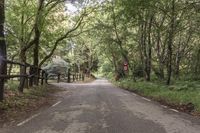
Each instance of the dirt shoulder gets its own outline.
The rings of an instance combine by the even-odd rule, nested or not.
[[[23,95],[15,91],[6,90],[5,95],[5,100],[1,103],[0,104],[0,128],[8,126],[11,126],[35,113],[40,110],[47,108],[52,105],[57,98],[55,94],[63,90],[59,89],[58,90],[55,86],[51,85],[46,85],[46,86],[28,89],[25,90]]]

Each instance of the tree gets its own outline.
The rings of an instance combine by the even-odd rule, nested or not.
[[[6,52],[6,44],[5,37],[4,32],[5,34],[4,29],[5,13],[5,11],[4,6],[5,2],[4,0],[0,0],[0,75],[6,75],[7,73],[7,69],[6,62],[3,60],[5,60],[7,55]],[[4,84],[5,80],[1,78],[0,79],[0,101],[4,100],[3,99],[4,88]]]
[[[66,21],[63,15],[61,20],[56,14],[62,12],[64,12],[63,0],[53,0],[45,2],[44,0],[39,0],[38,2],[27,0],[20,0],[20,1],[13,3],[12,1],[10,4],[8,0],[9,5],[7,9],[7,15],[8,17],[6,23],[9,38],[9,42],[10,42],[16,45],[16,44],[20,46],[19,51],[19,59],[20,63],[25,64],[28,62],[33,65],[36,66],[41,67],[42,64],[46,61],[46,57],[45,56],[45,60],[41,61],[40,66],[38,61],[42,60],[39,55],[40,53],[41,55],[40,48],[47,45],[45,43],[47,42],[49,48],[52,44],[49,43],[53,43],[47,36],[43,36],[47,34],[47,33],[55,37],[54,39],[62,34],[66,26],[65,25],[57,26],[64,21]],[[18,89],[21,92],[23,92],[24,85],[26,77],[21,77],[20,79],[20,83]],[[22,75],[26,75],[26,69],[23,65],[20,68],[20,74]],[[38,78],[32,79],[34,78],[30,78],[30,85],[32,85],[34,80],[34,82],[37,86],[38,80],[37,82]],[[31,75],[34,74],[38,75],[38,70],[36,69],[31,69]],[[52,24],[57,25],[56,30],[49,30],[50,24],[52,27]],[[45,44],[41,44],[40,42],[41,41]],[[12,45],[8,48],[12,48],[13,45]],[[52,55],[48,56],[49,58],[53,55],[51,54]],[[15,13],[14,10],[18,10]],[[51,19],[54,17],[56,19]],[[29,58],[29,57],[33,57],[34,58]],[[14,50],[11,51],[15,51],[15,48]],[[37,6],[34,5],[39,5]],[[28,61],[27,59],[28,56]]]
[[[172,0],[171,3],[171,12],[170,16],[171,20],[170,25],[169,35],[169,39],[167,44],[167,48],[168,52],[167,53],[168,57],[167,62],[167,85],[170,85],[171,81],[172,69],[172,56],[173,52],[172,48],[174,39],[175,29],[175,20],[176,22],[175,18],[176,20],[175,15],[175,0]]]
[[[146,1],[140,0],[125,0],[123,1],[118,0],[114,1],[105,1],[99,8],[99,12],[94,15],[95,19],[89,23],[96,29],[91,36],[95,39],[99,40],[99,50],[106,55],[102,56],[107,58],[113,66],[115,72],[120,73],[122,66],[121,64],[123,59],[128,59],[133,74],[143,75],[145,80],[150,81],[151,75],[155,74],[159,80],[166,80],[166,84],[170,85],[172,79],[178,78],[181,75],[183,79],[186,74],[194,75],[192,71],[197,71],[199,62],[198,60],[199,56],[198,52],[199,28],[198,18],[199,18],[198,2],[191,2],[172,0],[163,0],[159,1],[153,0]],[[195,66],[190,64],[197,64]]]

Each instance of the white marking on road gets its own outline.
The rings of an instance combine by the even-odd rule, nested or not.
[[[63,101],[59,101],[53,105],[51,106],[54,107],[61,103]]]
[[[167,108],[167,106],[161,105],[163,108]]]
[[[150,102],[152,100],[150,100],[146,98],[142,97],[142,99],[143,99]]]
[[[134,96],[138,96],[137,95],[133,93],[132,95]]]
[[[17,126],[21,126],[28,122],[36,117],[40,115],[40,113],[36,114],[27,119],[22,122],[18,124],[17,125]]]
[[[170,109],[170,110],[178,113],[179,111],[174,109]]]
[[[125,93],[122,95],[127,96],[129,95]]]

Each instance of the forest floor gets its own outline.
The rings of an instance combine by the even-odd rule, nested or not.
[[[200,92],[200,82],[198,81],[182,81],[174,82],[173,85],[168,86],[163,83],[159,82],[152,82],[138,81],[136,82],[130,79],[123,79],[118,82],[114,81],[112,82],[116,85],[124,89],[131,91],[140,95],[161,103],[162,104],[178,110],[195,116],[200,116],[200,98],[199,100]]]
[[[57,92],[62,91],[61,89],[56,88],[52,85],[44,85],[46,86],[34,87],[30,89],[25,89],[23,94],[18,93],[18,91],[16,90],[10,89],[6,89],[5,92],[5,100],[1,103],[0,104],[0,127],[4,127],[6,126],[15,124],[18,121],[25,118],[31,114],[42,108],[46,108],[52,105],[56,98],[54,94]],[[10,87],[14,87],[14,85]]]

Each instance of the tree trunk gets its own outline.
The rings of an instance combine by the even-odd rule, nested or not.
[[[32,87],[33,85],[34,76],[33,78],[34,70],[35,69],[31,66],[29,70],[29,76],[30,74],[29,82],[29,86]]]
[[[34,43],[35,44],[34,47],[33,60],[33,64],[35,67],[33,71],[35,75],[34,82],[35,85],[38,85],[39,84],[38,77],[40,76],[39,73],[38,66],[39,68],[39,47],[41,32],[41,30],[39,26],[41,24],[40,21],[41,23],[42,12],[43,8],[44,0],[38,0],[38,8],[36,17],[35,21],[34,30],[35,30]]]
[[[143,65],[145,66],[143,66],[144,70],[143,70],[145,74],[144,76],[146,77],[144,77],[146,81],[150,81],[150,76],[149,78],[150,74],[148,72],[148,65],[149,61],[148,57],[147,48],[148,44],[147,46],[147,28],[148,22],[146,21],[144,22],[143,33],[142,47],[143,45],[142,49],[143,48],[142,52],[143,50],[144,59],[143,63],[144,61]]]
[[[39,42],[38,40],[35,44],[34,51],[34,57],[33,55],[34,60],[33,58],[34,62],[33,64],[34,66],[33,72],[35,76],[34,79],[34,85],[38,85],[38,81],[39,83],[38,78],[39,74],[38,70],[39,56]]]
[[[171,15],[171,22],[169,34],[168,47],[168,51],[167,56],[168,54],[167,67],[167,85],[170,85],[171,81],[172,69],[172,53],[173,53],[172,49],[174,38],[175,22],[175,0],[172,0],[172,4]]]
[[[165,76],[164,73],[164,67],[163,54],[165,54],[161,52],[161,47],[162,47],[161,44],[161,36],[160,29],[158,29],[156,35],[157,33],[156,40],[156,49],[158,61],[158,70],[156,70],[156,73],[158,74],[156,74],[159,79],[163,80]],[[166,48],[164,47],[163,47],[164,50]]]
[[[176,64],[175,72],[176,78],[177,79],[179,79],[180,71],[180,57],[177,57]]]
[[[140,31],[139,29],[140,33],[140,38],[139,43],[140,41],[139,45],[139,49],[141,64],[143,72],[143,76],[144,74],[144,69],[145,71],[144,65],[145,67],[144,62],[145,62],[144,59],[144,55],[143,51],[144,47],[143,42],[144,44],[144,22],[140,22],[141,26],[140,24]]]
[[[34,82],[35,85],[38,85],[39,81],[38,80],[39,72],[38,68],[39,62],[39,50],[40,36],[41,34],[38,26],[40,25],[36,24],[35,27],[35,42],[34,49],[33,58],[34,72],[35,75]]]
[[[26,77],[20,77],[20,81],[19,86],[18,88],[19,92],[23,93],[25,83]],[[26,64],[26,56],[25,51],[20,51],[20,61],[22,64]],[[20,66],[20,75],[26,75],[26,67],[24,66]]]
[[[13,66],[13,64],[10,64],[8,72],[8,75],[11,75],[12,70]],[[14,54],[11,59],[11,61],[15,61],[14,60],[17,55],[18,54]]]
[[[195,74],[199,75],[200,73],[200,48],[197,52],[196,59],[196,61],[194,69],[194,74]]]
[[[20,52],[19,57],[20,63],[25,64],[26,64],[26,50],[24,50],[24,45],[25,47],[24,40],[24,13],[22,13],[21,16],[21,23],[20,27],[21,25],[20,40]],[[20,82],[18,87],[18,91],[22,93],[23,93],[25,82],[26,78],[24,77],[20,77]],[[24,66],[20,66],[20,75],[26,75],[26,67]]]
[[[117,17],[115,13],[114,6],[114,5],[112,6],[113,20],[114,32],[117,40],[116,41],[116,42],[119,47],[120,52],[123,60],[123,62],[127,62],[129,65],[129,60],[127,54],[127,53],[124,49],[122,45],[122,43],[123,45],[122,40],[118,32],[116,18]],[[125,72],[123,67],[123,63],[119,63],[118,66],[118,74],[120,74],[116,76],[124,77],[125,76]]]
[[[5,60],[7,55],[6,50],[6,44],[4,32],[4,27],[5,15],[4,2],[5,2],[4,0],[0,0],[0,74],[2,75],[6,75],[7,73],[7,66],[5,61],[3,61],[4,58]],[[0,101],[2,101],[3,100],[4,88],[5,79],[0,79]]]
[[[71,69],[69,67],[68,72],[67,77],[68,75],[67,82],[70,83],[71,81]]]
[[[57,77],[57,83],[59,83],[60,82],[60,78],[61,74],[58,74]]]
[[[151,71],[152,67],[151,69],[152,61],[151,63],[152,57],[152,47],[151,36],[151,32],[153,17],[153,15],[152,15],[149,21],[148,32],[148,51],[147,62],[147,66],[145,67],[147,67],[146,71],[147,75],[147,79],[145,80],[150,81],[151,79]]]
[[[176,79],[179,79],[180,63],[181,59],[180,50],[180,44],[179,44],[176,55],[175,66],[175,75]]]
[[[159,72],[160,78],[162,81],[165,77],[164,71],[164,67],[165,65],[161,62],[159,66]]]

